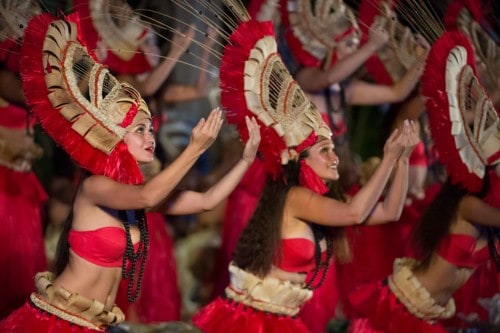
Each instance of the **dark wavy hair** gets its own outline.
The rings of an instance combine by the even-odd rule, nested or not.
[[[77,188],[71,201],[71,208],[58,241],[56,253],[56,258],[54,266],[54,272],[57,277],[63,272],[69,261],[69,247],[68,238],[69,232],[72,228],[73,216],[73,211],[74,203],[76,196],[77,191],[78,193],[79,188],[84,180],[92,174],[86,170],[82,170],[78,183],[78,188]]]
[[[276,180],[268,179],[262,193],[258,206],[248,224],[242,233],[235,250],[233,260],[237,266],[258,276],[263,277],[268,274],[275,259],[280,260],[282,255],[281,230],[281,224],[286,199],[290,189],[295,186],[299,186],[299,179],[300,163],[295,161],[290,161],[284,168],[283,175]],[[310,223],[312,228],[315,240],[316,276],[319,270],[321,257],[319,242],[325,237],[327,245],[327,262],[335,254],[339,259],[344,260],[348,259],[350,252],[343,228],[331,227]],[[329,192],[325,195],[345,202],[345,197],[342,190],[337,182],[333,182],[329,188]],[[301,154],[300,159],[307,157],[307,151]]]
[[[479,193],[472,193],[459,184],[455,184],[448,178],[439,192],[420,218],[412,233],[412,241],[421,262],[419,268],[425,269],[430,263],[433,254],[437,249],[441,241],[449,232],[451,226],[456,217],[459,204],[462,198],[467,195],[473,195],[480,198],[484,197],[489,190],[490,186],[488,171],[486,171],[483,187]],[[480,226],[476,226],[482,234],[488,235],[492,228]]]

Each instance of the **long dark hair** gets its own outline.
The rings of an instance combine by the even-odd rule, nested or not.
[[[489,177],[487,171],[481,191],[477,193],[472,193],[459,184],[455,184],[448,178],[435,198],[421,216],[418,223],[413,230],[412,241],[421,262],[419,267],[425,269],[429,264],[432,258],[433,253],[438,247],[441,241],[449,232],[451,226],[456,217],[459,203],[464,196],[469,195],[473,195],[482,198],[489,191]],[[475,226],[484,234],[488,234],[490,227]]]
[[[257,207],[247,226],[242,233],[235,250],[233,260],[237,266],[258,276],[263,277],[269,273],[275,258],[279,261],[282,255],[281,226],[285,203],[289,190],[295,186],[299,186],[299,179],[300,163],[295,161],[290,161],[284,168],[283,175],[276,180],[268,179],[264,188]],[[350,251],[343,228],[331,227],[310,223],[314,236],[316,269],[310,282],[314,283],[321,266],[328,263],[334,253],[342,260],[348,259]],[[345,196],[337,181],[332,183],[326,196],[345,201]],[[322,239],[326,239],[327,249],[327,257],[325,263],[321,262],[321,252],[319,244]],[[318,287],[323,281],[326,274],[326,267],[319,282],[310,287]],[[302,153],[300,158],[306,157],[308,153]]]
[[[54,273],[58,276],[63,272],[69,261],[69,247],[68,238],[69,232],[72,228],[73,216],[73,212],[74,202],[81,185],[84,180],[92,174],[86,170],[82,170],[79,179],[77,188],[71,202],[71,206],[70,211],[64,225],[63,229],[59,238],[56,253],[56,258],[54,266]]]
[[[247,226],[243,231],[235,249],[233,260],[237,266],[263,278],[270,271],[277,249],[281,248],[281,224],[286,198],[289,191],[293,186],[298,186],[299,163],[291,160],[284,168],[284,172],[282,176],[275,180],[268,178],[265,185],[257,207]]]

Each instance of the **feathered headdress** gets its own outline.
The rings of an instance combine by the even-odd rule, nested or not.
[[[377,82],[381,84],[391,85],[395,82],[399,81],[410,68],[414,65],[415,59],[413,53],[417,43],[411,30],[399,22],[394,9],[394,1],[388,0],[369,1],[363,0],[360,5],[358,13],[359,19],[363,24],[360,24],[363,35],[367,37],[369,27],[375,22],[381,25],[389,34],[389,42],[377,51],[375,55],[371,57],[365,62],[365,66],[373,79]]]
[[[434,43],[427,59],[425,70],[422,77],[422,93],[427,98],[426,103],[431,131],[439,154],[439,160],[446,168],[449,175],[454,183],[460,183],[470,191],[477,191],[481,189],[486,167],[500,162],[500,122],[499,117],[476,74],[473,48],[469,39],[464,35],[458,32],[446,32]]]
[[[123,0],[75,0],[73,4],[73,10],[80,13],[81,23],[89,50],[97,49],[99,40],[103,41],[105,45],[106,57],[101,61],[105,64],[114,72],[128,74],[138,74],[151,70],[151,66],[141,49],[141,45],[151,32],[151,28],[136,15],[133,12],[132,8]]]
[[[447,30],[452,31],[458,30],[467,35],[471,40],[476,54],[486,67],[486,72],[487,76],[483,77],[483,83],[487,91],[491,93],[494,89],[498,89],[497,84],[498,77],[500,77],[500,48],[482,26],[487,25],[480,2],[471,0],[455,0],[450,2],[444,16],[444,23]]]
[[[229,42],[225,49],[221,60],[220,79],[222,104],[227,111],[227,121],[236,125],[244,142],[248,139],[248,135],[245,122],[245,116],[254,116],[262,123],[261,130],[261,141],[259,150],[263,158],[266,170],[275,177],[280,174],[283,164],[287,164],[289,160],[298,158],[298,153],[315,143],[318,136],[330,137],[330,130],[315,107],[308,99],[289,73],[277,51],[277,47],[272,22],[260,22],[250,19],[237,26],[229,38]]]
[[[139,184],[143,179],[136,160],[129,152],[123,140],[128,125],[141,118],[151,118],[149,110],[137,90],[125,83],[119,82],[109,72],[105,66],[97,62],[93,54],[88,51],[83,41],[78,23],[78,18],[75,14],[59,20],[48,14],[42,14],[32,19],[27,28],[21,50],[21,72],[25,96],[28,104],[46,131],[56,142],[62,146],[77,163],[94,174],[104,175],[122,183]]]
[[[281,19],[286,31],[285,34],[288,44],[293,54],[301,64],[311,67],[329,66],[336,61],[334,54],[338,41],[347,36],[353,34],[361,35],[355,16],[352,10],[344,4],[343,0],[320,0],[316,1],[304,0],[281,0]]]

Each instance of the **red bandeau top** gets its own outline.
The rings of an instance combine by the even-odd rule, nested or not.
[[[438,253],[439,255],[449,262],[459,267],[464,267],[474,269],[486,261],[489,257],[489,250],[487,245],[479,249],[476,248],[477,244],[477,240],[472,236],[464,234],[448,234],[441,242],[439,246]]]
[[[282,240],[282,255],[281,260],[275,259],[274,265],[280,269],[288,272],[301,273],[309,273],[315,269],[315,245],[313,241],[305,238],[287,238]]]
[[[96,265],[104,267],[121,267],[126,247],[126,233],[123,228],[110,226],[92,230],[79,231],[73,229],[69,231],[68,239],[69,245],[72,251],[84,259]],[[133,245],[136,252],[139,244],[139,243]]]

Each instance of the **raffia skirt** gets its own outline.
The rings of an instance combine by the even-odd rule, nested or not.
[[[103,332],[111,325],[116,325],[124,321],[124,316],[122,312],[119,308],[115,307],[110,311],[106,311],[103,304],[86,298],[82,296],[68,291],[63,288],[57,288],[52,285],[53,275],[50,271],[36,274],[36,280],[37,292],[31,294],[30,299],[20,308],[15,311],[8,317],[0,323],[0,332],[19,333],[54,333]]]
[[[364,333],[385,332],[383,333],[443,333],[447,332],[438,320],[449,318],[455,314],[455,305],[452,298],[445,306],[438,305],[427,291],[416,278],[410,268],[416,263],[413,259],[396,259],[394,266],[394,273],[386,280],[368,284],[359,288],[350,295],[350,303],[355,310],[357,319],[353,320],[349,332]]]
[[[193,318],[193,323],[205,333],[243,333],[247,332],[258,333],[310,333],[303,323],[297,316],[301,306],[312,297],[312,291],[286,281],[281,281],[274,278],[267,278],[261,279],[254,275],[240,269],[233,265],[230,265],[231,284],[225,289],[226,297],[220,297],[201,309]]]

